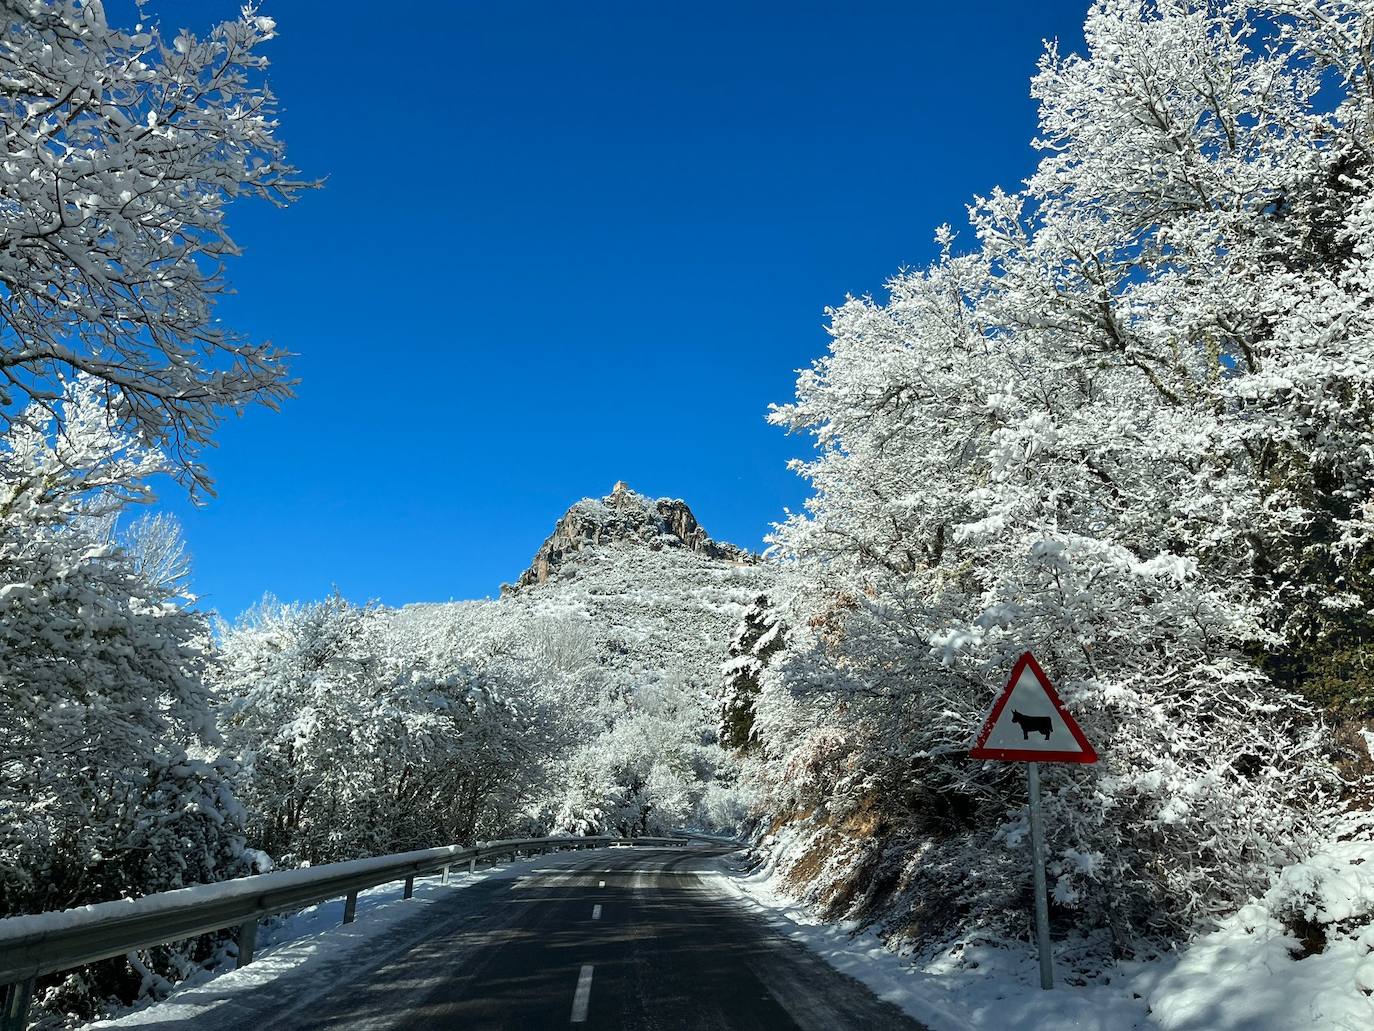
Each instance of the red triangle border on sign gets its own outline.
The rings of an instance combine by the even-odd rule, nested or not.
[[[1086,738],[1078,724],[1067,711],[1052,684],[1031,653],[1027,651],[1021,655],[1014,665],[1005,687],[995,702],[969,753],[970,758],[1005,761],[1092,763],[1098,761],[1098,754]],[[1082,751],[1039,751],[1027,749],[989,748],[984,745],[1008,701],[1016,684],[1027,666],[1037,679],[1060,717]]]

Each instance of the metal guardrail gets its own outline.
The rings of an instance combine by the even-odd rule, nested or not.
[[[259,919],[343,896],[346,900],[343,923],[354,922],[358,892],[368,888],[404,880],[404,898],[412,898],[415,878],[440,872],[446,884],[451,867],[466,863],[472,873],[480,860],[502,856],[616,845],[685,845],[693,834],[670,837],[569,837],[501,840],[467,847],[450,846],[295,870],[273,872],[59,912],[0,919],[0,985],[5,985],[0,1031],[24,1031],[36,977],[238,925],[238,967],[251,962],[256,945]]]
[[[751,842],[721,835],[704,833],[695,831],[674,831],[670,836],[676,838],[682,838],[714,845],[727,846],[738,850],[750,847]]]

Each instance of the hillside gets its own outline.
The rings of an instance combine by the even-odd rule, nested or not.
[[[583,499],[571,506],[514,584],[504,585],[499,601],[412,604],[399,611],[397,618],[440,626],[478,629],[473,644],[499,627],[538,624],[575,632],[582,646],[591,650],[601,675],[624,679],[627,687],[669,677],[680,678],[700,691],[715,691],[732,632],[754,599],[774,582],[775,572],[741,548],[711,539],[683,500],[647,498],[619,482],[607,497]]]
[[[735,790],[735,761],[716,742],[716,693],[732,634],[751,604],[775,582],[776,572],[739,547],[712,539],[683,500],[647,498],[620,482],[605,498],[586,498],[572,505],[522,574],[495,601],[408,605],[392,616],[432,650],[478,662],[505,655],[524,670],[533,691],[555,693],[558,705],[578,708],[586,722],[577,732],[582,738],[557,776],[567,787],[549,819],[566,830],[645,830],[687,819],[723,828],[740,820],[744,807]]]

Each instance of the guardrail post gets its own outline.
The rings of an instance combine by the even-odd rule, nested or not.
[[[236,968],[242,968],[253,960],[256,947],[259,926],[257,916],[243,922],[240,926],[237,938],[238,953],[236,963]]]
[[[356,918],[357,895],[357,891],[347,894],[343,919],[343,924],[348,924],[354,922]]]
[[[442,869],[441,884],[446,885],[450,883],[450,867],[446,864]]]
[[[414,894],[414,877],[410,876],[405,879],[404,886],[403,898],[408,899],[412,898]]]
[[[35,978],[29,978],[23,981],[10,984],[5,987],[3,1012],[0,1012],[0,1031],[25,1031],[28,1023],[28,1013],[34,990]]]
[[[477,859],[475,855],[469,858],[469,874],[471,875],[476,873],[476,867]]]

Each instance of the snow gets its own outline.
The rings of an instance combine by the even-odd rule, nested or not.
[[[1299,944],[1259,903],[1245,907],[1216,931],[1193,942],[1172,967],[1146,967],[1132,982],[1150,1003],[1152,1026],[1171,1031],[1276,1031],[1283,1029],[1356,1029],[1374,1026],[1374,1006],[1359,988],[1357,979],[1369,965],[1374,943],[1374,922],[1368,923],[1359,934],[1341,936],[1328,942],[1323,952],[1298,960],[1293,955]]]
[[[1079,1029],[1090,1031],[1350,1031],[1374,1027],[1374,822],[1368,815],[1349,819],[1314,856],[1279,871],[1269,892],[1178,952],[1121,964],[1082,984],[1067,984],[1065,956],[1077,943],[1056,941],[1059,962],[1055,989],[1039,990],[1037,957],[1030,943],[961,941],[922,957],[902,957],[888,948],[874,931],[843,924],[824,924],[780,887],[777,868],[768,863],[751,872],[730,856],[721,860],[715,882],[787,936],[804,945],[935,1031]],[[1326,925],[1326,942],[1321,952],[1306,955],[1279,917],[1285,913],[1308,916]]]
[[[767,866],[749,874],[728,858],[721,861],[721,872],[714,881],[786,936],[807,946],[838,970],[867,985],[878,997],[895,1005],[934,1031],[966,1031],[975,1027],[1005,1031],[1043,1031],[1048,1028],[1077,1028],[1086,1031],[1132,1031],[1148,1029],[1145,1003],[1116,983],[1046,992],[1038,989],[1038,966],[1034,951],[971,944],[933,958],[922,967],[888,949],[872,930],[856,931],[851,925],[823,923],[780,889]]]
[[[1369,995],[1374,964],[1374,820],[1365,814],[1348,819],[1325,845],[1307,860],[1284,867],[1263,899],[1246,906],[1211,933],[1196,939],[1169,969],[1145,969],[1136,979],[1136,989],[1148,998],[1156,1026],[1173,1031],[1242,1031],[1252,1028],[1365,1028],[1374,1026],[1374,1003]],[[1322,926],[1325,938],[1321,951],[1308,955],[1278,916],[1286,913]]]
[[[995,1028],[1000,1031],[1071,1027],[1092,1031],[1124,1031],[1147,1028],[1145,1002],[1113,985],[1040,991],[1038,966],[1034,952],[970,944],[934,958],[923,968],[888,949],[876,933],[841,924],[824,924],[780,888],[768,867],[749,874],[729,859],[723,859],[717,883],[791,939],[804,944],[836,969],[866,984],[879,996],[936,1031],[966,1031],[970,1028]]]
[[[1374,847],[1370,844],[1368,833],[1374,825],[1374,815],[1367,814],[1361,818],[1353,820],[1342,829],[1348,837],[1329,842],[1308,859],[1285,867],[1269,895],[1273,906],[1283,911],[1295,912],[1307,920],[1327,924],[1339,923],[1374,913]]]

